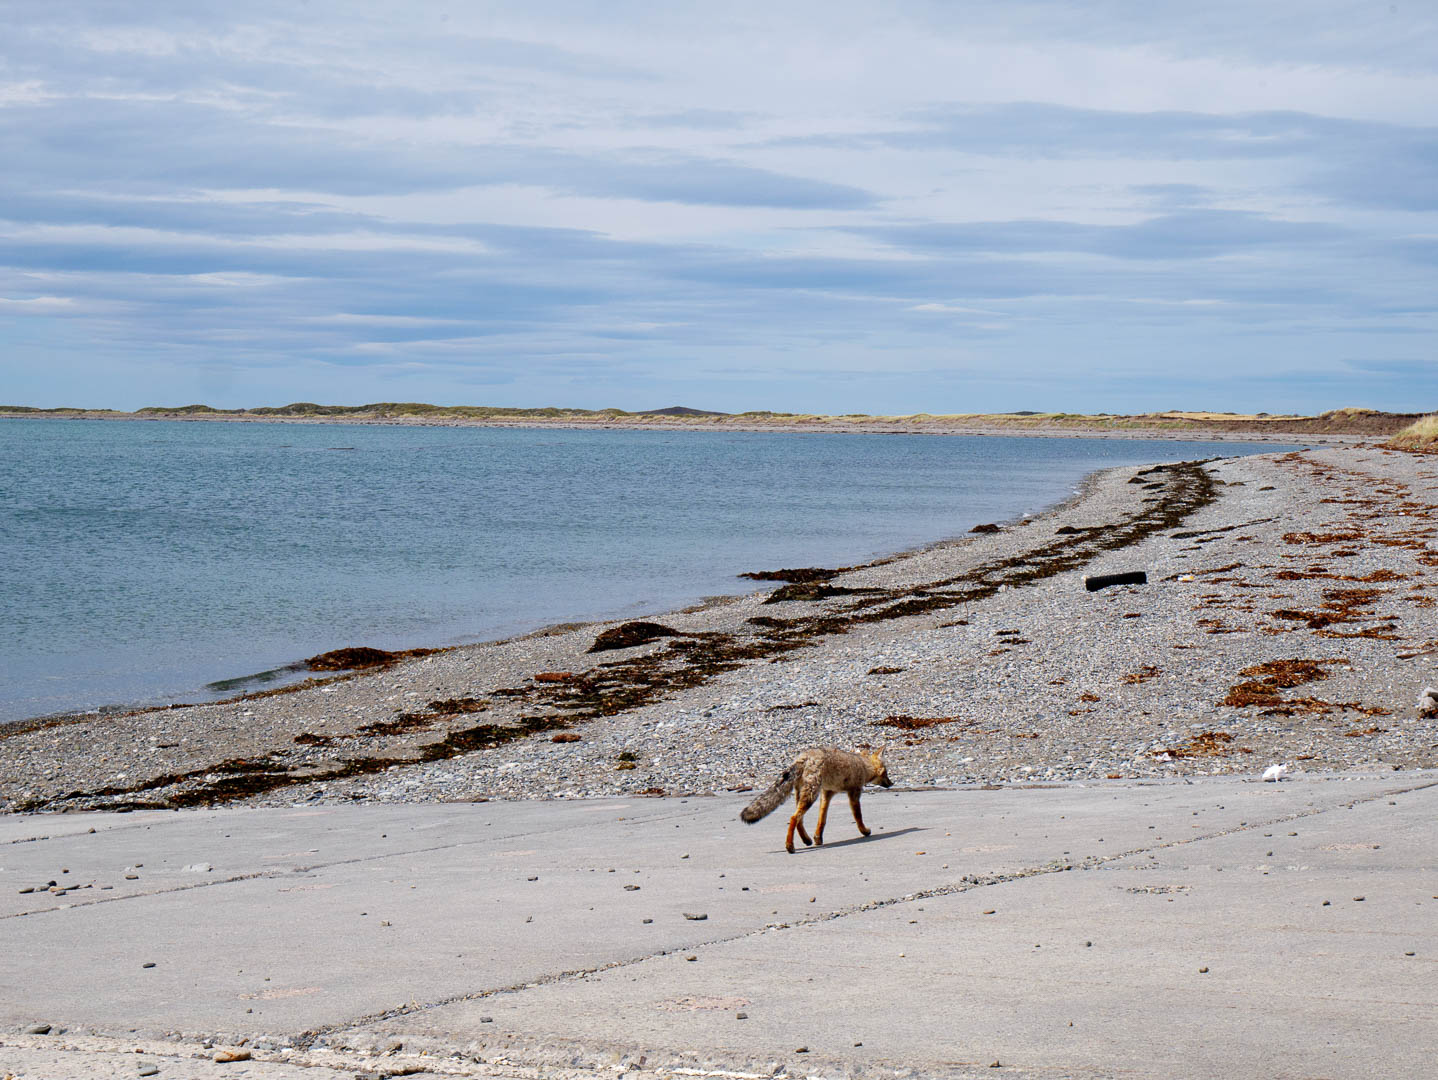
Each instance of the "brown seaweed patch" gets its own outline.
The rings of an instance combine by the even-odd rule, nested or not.
[[[1206,731],[1191,737],[1187,742],[1172,748],[1155,750],[1153,755],[1161,757],[1167,755],[1176,758],[1213,757],[1223,757],[1235,752],[1242,753],[1253,753],[1250,748],[1232,745],[1235,737],[1230,733],[1219,731]]]
[[[844,567],[832,569],[810,567],[808,568],[789,568],[770,571],[747,572],[739,574],[738,577],[759,581],[776,581],[797,584],[828,581],[836,576],[861,567]]]
[[[869,669],[867,674],[871,676],[879,676],[896,674],[901,673],[906,670],[904,667],[880,666]]]
[[[834,597],[877,592],[882,590],[836,586],[823,582],[816,581],[791,584],[783,586],[772,593],[765,599],[764,604],[770,604],[794,601],[816,601]]]
[[[303,662],[309,671],[334,671],[360,669],[391,664],[400,660],[426,656],[440,650],[422,648],[400,651],[390,651],[368,647],[350,647],[331,651],[308,658]]]
[[[1144,665],[1138,670],[1124,675],[1123,682],[1127,684],[1139,684],[1157,677],[1162,673],[1158,667],[1151,665]]]
[[[680,633],[662,624],[645,621],[632,621],[602,632],[596,638],[588,652],[592,653],[632,647],[645,644],[664,637],[678,637]]]
[[[914,731],[942,725],[955,724],[971,724],[975,722],[954,716],[923,718],[902,714],[888,716],[881,720],[872,721],[870,726],[880,726],[889,727],[904,731]]]
[[[1290,545],[1304,544],[1311,545],[1316,545],[1354,542],[1365,538],[1363,533],[1358,531],[1318,533],[1308,532],[1291,532],[1283,534],[1282,539]]]

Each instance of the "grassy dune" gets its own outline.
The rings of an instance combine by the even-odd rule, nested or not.
[[[1430,414],[1420,419],[1397,433],[1384,445],[1396,449],[1438,451],[1438,414]]]

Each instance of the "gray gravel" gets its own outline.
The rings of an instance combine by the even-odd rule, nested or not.
[[[524,717],[569,724],[536,673],[601,673],[638,656],[676,663],[675,638],[594,655],[585,652],[606,624],[561,628],[506,642],[460,647],[382,670],[231,703],[157,710],[0,733],[0,808],[27,810],[199,804],[222,800],[254,805],[555,798],[620,794],[702,794],[765,785],[806,745],[887,746],[891,777],[904,787],[1259,772],[1279,761],[1305,771],[1438,766],[1438,721],[1420,718],[1415,707],[1424,686],[1438,684],[1438,623],[1432,579],[1438,564],[1438,460],[1364,445],[1211,461],[1216,500],[1147,538],[1024,584],[1022,558],[1085,534],[1059,531],[1119,525],[1174,498],[1162,475],[1126,468],[1097,475],[1071,504],[991,534],[964,537],[837,576],[832,585],[895,591],[986,573],[986,582],[1013,581],[989,596],[903,618],[854,622],[865,593],[765,604],[769,589],[657,618],[684,634],[724,634],[741,644],[763,639],[752,619],[848,618],[844,633],[811,636],[804,647],[760,656],[637,707],[450,756],[436,749],[448,734],[473,741],[476,724],[508,729]],[[1232,687],[1266,677],[1244,669],[1279,660],[1312,660],[1322,679],[1271,685],[1262,704],[1227,705]],[[1085,574],[1146,570],[1149,584],[1085,592]],[[429,703],[472,698],[480,712],[444,712]],[[407,718],[408,727],[364,734],[365,727]],[[578,741],[550,741],[560,729]]]

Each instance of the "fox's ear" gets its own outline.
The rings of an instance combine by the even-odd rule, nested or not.
[[[875,753],[874,757],[879,760],[882,760],[884,754],[887,748],[887,743],[881,745]]]

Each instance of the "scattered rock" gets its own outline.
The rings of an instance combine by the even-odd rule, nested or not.
[[[571,732],[561,732],[551,736],[551,742],[556,743],[572,743],[580,741],[581,737],[579,734]]]
[[[1001,527],[997,524],[993,523],[977,524],[970,529],[970,533],[979,534],[989,534],[1001,532]]]
[[[1087,591],[1092,592],[1116,585],[1147,584],[1147,576],[1145,571],[1132,571],[1108,574],[1088,575],[1084,576],[1084,584]]]
[[[45,1023],[36,1023],[30,1025],[24,1029],[24,1034],[35,1035],[44,1035],[49,1034],[52,1030],[52,1025]]]
[[[696,913],[684,912],[683,916],[686,920],[695,921],[702,921],[707,920],[708,916],[707,913]]]
[[[240,1048],[235,1049],[217,1050],[211,1059],[217,1063],[228,1063],[251,1060],[251,1050]]]
[[[138,1070],[137,1075],[141,1077],[145,1077],[158,1075],[160,1071],[158,1067],[154,1065],[147,1064],[142,1066]]]

